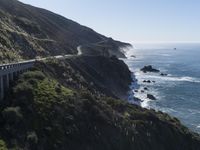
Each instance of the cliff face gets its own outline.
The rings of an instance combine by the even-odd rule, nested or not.
[[[122,150],[126,149],[143,150],[198,150],[200,146],[200,137],[192,133],[175,118],[169,116],[163,113],[145,109],[114,98],[115,96],[110,97],[98,86],[99,82],[106,85],[108,81],[104,76],[104,67],[99,67],[103,59],[104,63],[111,67],[112,63],[116,64],[118,68],[110,69],[109,78],[113,76],[113,80],[118,79],[119,75],[115,75],[116,70],[123,70],[128,72],[122,63],[115,58],[101,58],[97,57],[93,61],[93,58],[84,57],[82,58],[73,58],[62,61],[54,60],[49,60],[45,63],[39,63],[32,70],[21,75],[7,95],[5,103],[0,105],[0,148],[5,148],[36,150],[63,150],[67,149],[72,150],[103,150]],[[94,80],[89,76],[93,74]],[[87,64],[86,59],[91,64]],[[98,72],[103,74],[98,76]],[[83,63],[81,66],[77,65]],[[93,68],[95,65],[96,69]]]
[[[102,35],[87,27],[81,25],[71,20],[70,20],[46,10],[26,5],[16,0],[0,0],[0,60],[3,61],[9,60],[12,61],[22,58],[26,59],[31,58],[38,56],[44,56],[66,54],[77,54],[77,46],[82,45],[101,42],[102,41],[106,41],[109,39]],[[111,51],[115,51],[123,56],[119,49],[121,47],[128,46],[129,44],[116,41],[112,40],[110,44],[115,43],[117,46]]]
[[[75,70],[79,71],[84,77],[87,81],[89,83],[95,88],[102,92],[102,93],[106,93],[109,96],[113,96],[124,99],[127,95],[127,91],[129,91],[129,86],[132,82],[131,73],[129,69],[125,63],[115,57],[108,58],[101,56],[95,56],[93,57],[89,56],[85,56],[83,57],[76,57],[75,59],[71,59],[69,60],[69,64],[75,68]]]

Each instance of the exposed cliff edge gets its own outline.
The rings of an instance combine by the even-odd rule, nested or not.
[[[73,21],[56,14],[49,11],[24,4],[16,0],[0,0],[0,61],[13,61],[21,59],[26,59],[35,58],[37,55],[42,57],[65,54],[77,54],[77,47],[81,45],[86,45],[94,43],[98,43],[104,41],[111,41],[108,43],[100,45],[105,48],[108,52],[108,46],[112,48],[114,43],[115,48],[109,49],[113,54],[115,53],[122,57],[124,56],[120,49],[122,47],[130,46],[130,44],[126,43],[119,42],[106,37],[102,35],[87,27],[81,25]]]

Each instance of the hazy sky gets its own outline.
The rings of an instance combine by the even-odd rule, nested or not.
[[[110,37],[121,40],[126,41],[132,42],[145,41],[200,41],[200,0],[20,0],[23,2],[50,10],[82,24],[92,28],[98,32]]]

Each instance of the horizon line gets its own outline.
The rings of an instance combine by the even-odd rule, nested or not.
[[[126,42],[133,43],[143,43],[150,44],[153,43],[151,44],[162,43],[200,43],[200,41],[128,41]]]

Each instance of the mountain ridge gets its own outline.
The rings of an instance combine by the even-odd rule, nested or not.
[[[76,22],[59,15],[47,10],[40,8],[34,7],[30,5],[24,4],[16,0],[0,0],[0,28],[1,26],[0,35],[0,54],[1,60],[10,61],[14,61],[18,59],[27,59],[34,58],[38,56],[43,57],[56,55],[67,54],[77,54],[77,47],[81,45],[88,45],[111,39],[107,37],[98,33],[92,29],[82,25]],[[126,57],[120,49],[122,47],[127,47],[131,46],[130,44],[117,41],[112,39],[110,43],[117,45],[111,50],[119,57]],[[92,50],[96,49],[94,46]]]

